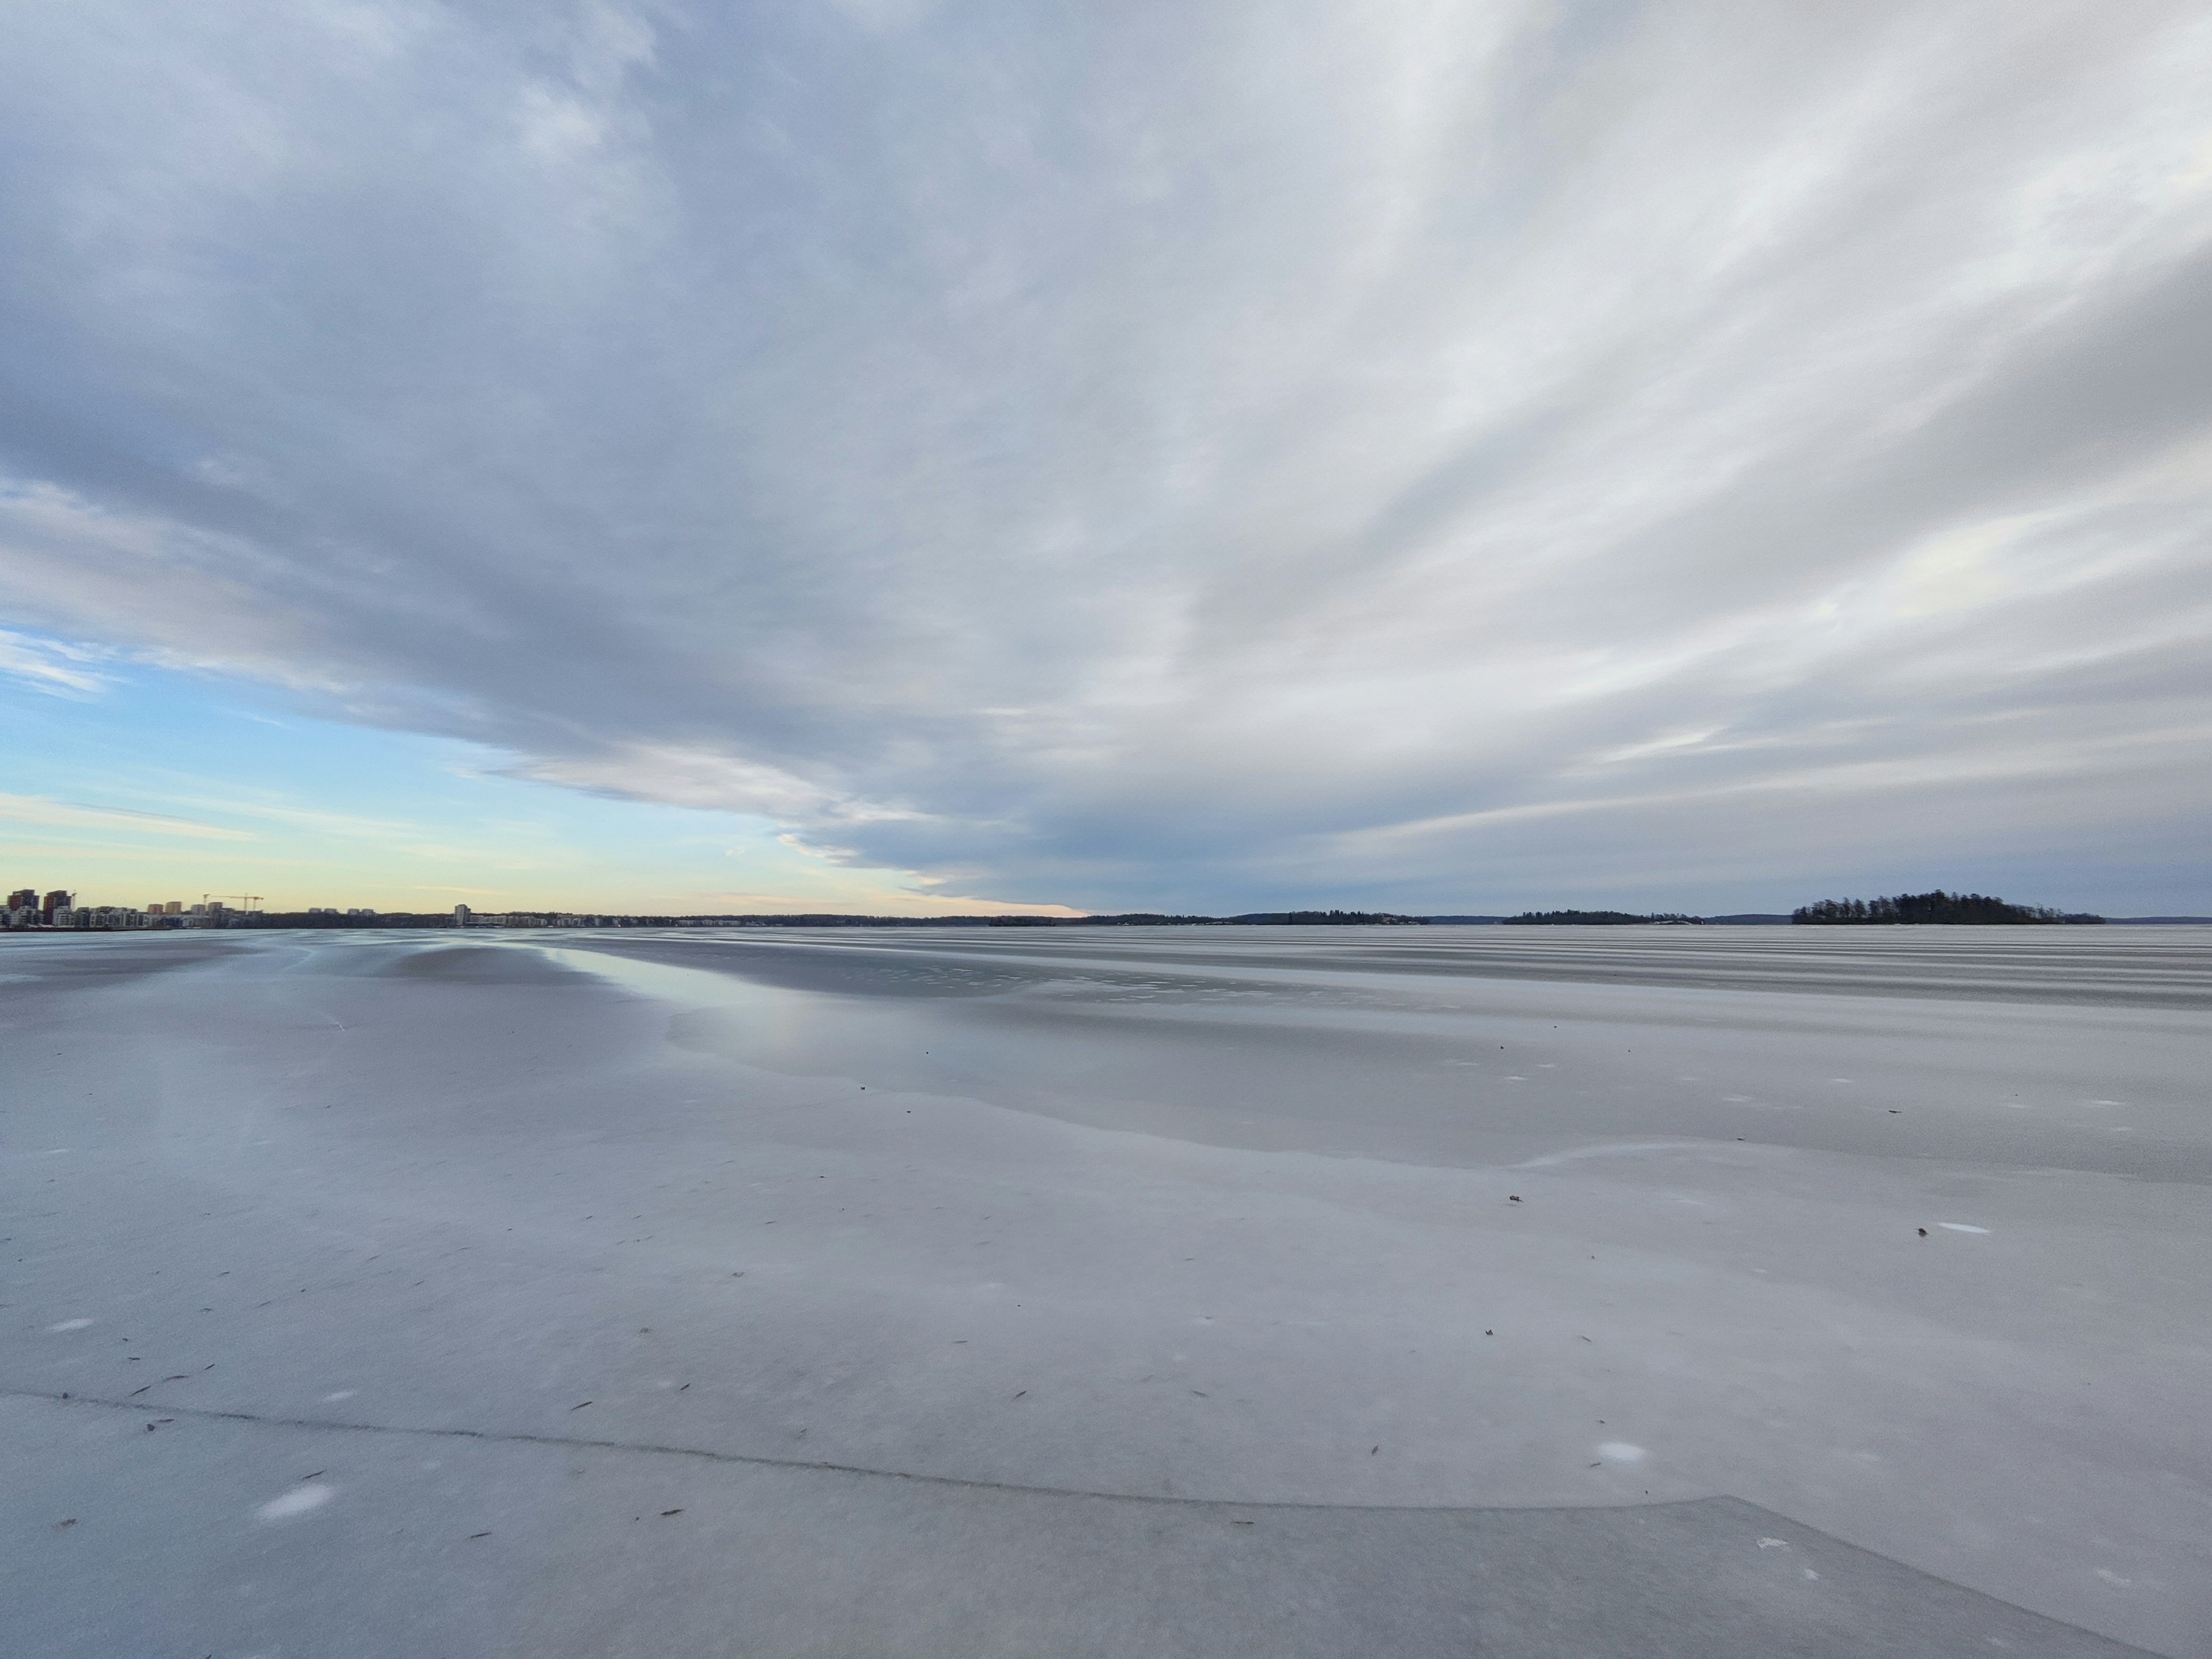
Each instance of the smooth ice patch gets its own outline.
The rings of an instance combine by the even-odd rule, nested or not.
[[[319,1482],[307,1482],[260,1506],[256,1511],[257,1518],[264,1522],[285,1521],[308,1513],[325,1505],[335,1496],[336,1487]]]
[[[357,1391],[350,1389],[343,1389],[322,1395],[322,1403],[336,1403],[355,1397]]]
[[[1610,1441],[1601,1444],[1596,1448],[1601,1458],[1618,1462],[1636,1462],[1643,1461],[1648,1455],[1645,1449],[1631,1443]]]
[[[90,1327],[94,1322],[89,1318],[73,1318],[47,1327],[49,1333],[60,1334],[80,1330]]]
[[[1985,1235],[1990,1231],[1986,1228],[1968,1224],[1942,1222],[1938,1225],[1945,1230],[1967,1234]]]

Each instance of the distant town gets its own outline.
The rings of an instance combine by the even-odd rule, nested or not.
[[[477,912],[464,902],[447,912],[382,912],[372,908],[311,907],[301,911],[264,911],[258,895],[204,896],[200,902],[166,901],[141,907],[82,904],[68,891],[23,889],[10,893],[3,919],[6,928],[55,931],[111,931],[192,928],[343,928],[779,927],[986,927],[1269,925],[1423,926],[1433,921],[1500,922],[1516,919],[1500,916],[1436,918],[1341,910],[1255,913],[1224,917],[1148,913],[1061,918],[1018,915],[906,917],[830,913],[679,915],[619,915],[552,911]]]
[[[104,931],[252,927],[657,927],[716,924],[753,919],[595,915],[561,912],[474,913],[467,904],[456,905],[449,913],[380,913],[374,908],[311,907],[302,911],[265,911],[258,895],[204,896],[197,902],[173,899],[141,906],[82,904],[69,891],[24,888],[9,893],[0,922],[7,930]]]

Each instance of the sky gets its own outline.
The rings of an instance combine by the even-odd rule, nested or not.
[[[763,0],[763,4],[75,3],[0,13],[0,879],[120,902],[254,890],[274,908],[1206,911],[1337,905],[1435,915],[1573,904],[1717,912],[1940,885],[2120,915],[2212,910],[2212,15],[2199,3],[1620,4],[932,4],[929,0]]]

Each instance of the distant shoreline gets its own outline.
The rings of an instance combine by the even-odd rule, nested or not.
[[[1789,915],[1753,913],[1663,920],[1632,916],[1618,921],[1549,921],[1499,915],[1444,915],[1322,924],[1255,917],[1179,916],[1046,918],[1023,916],[959,916],[921,918],[820,913],[785,915],[611,915],[539,912],[474,917],[463,924],[447,913],[397,913],[361,917],[241,912],[188,927],[83,927],[33,926],[9,928],[0,938],[107,935],[118,932],[281,931],[331,933],[371,930],[492,933],[550,929],[606,931],[685,928],[884,929],[1010,927],[1071,928],[1125,927],[1792,927]],[[2212,915],[2175,915],[2102,917],[2107,927],[2212,926]],[[1877,931],[2011,924],[1887,922],[1852,924],[1852,931]]]

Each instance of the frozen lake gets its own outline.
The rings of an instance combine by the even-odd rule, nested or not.
[[[2102,1654],[2212,1654],[2212,929],[1530,929],[1439,927],[9,936],[0,939],[7,1261],[0,1370],[10,1654],[471,1655]]]

